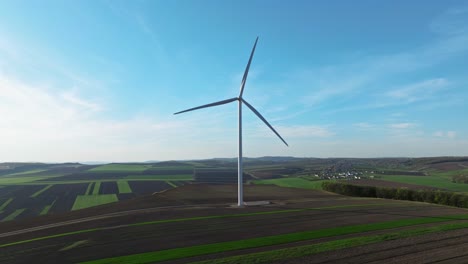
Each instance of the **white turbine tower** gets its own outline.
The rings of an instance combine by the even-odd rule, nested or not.
[[[211,107],[226,104],[234,101],[238,101],[238,138],[238,201],[238,206],[242,207],[244,203],[243,200],[243,174],[242,141],[242,102],[263,121],[284,143],[287,147],[288,145],[286,142],[272,126],[268,122],[257,110],[242,97],[250,66],[255,50],[258,39],[257,37],[254,45],[247,65],[241,83],[239,96],[232,98],[208,104],[188,109],[180,112],[174,113],[174,115],[203,108]]]

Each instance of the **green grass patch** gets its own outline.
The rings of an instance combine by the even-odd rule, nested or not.
[[[168,180],[177,181],[189,181],[193,180],[193,175],[191,174],[178,174],[176,175],[129,175],[125,177],[125,179],[132,180],[144,179],[151,180],[160,180],[164,181]]]
[[[320,180],[312,181],[301,178],[295,177],[292,177],[288,178],[269,179],[265,180],[257,180],[251,181],[255,184],[273,184],[282,187],[304,188],[305,189],[321,189],[323,180]]]
[[[124,180],[121,180],[117,181],[117,183],[118,189],[120,194],[127,193],[132,193],[132,190],[129,184],[127,183],[129,182]]]
[[[114,202],[118,201],[117,195],[115,194],[105,194],[101,195],[78,195],[75,200],[72,210],[77,210],[95,206]]]
[[[0,205],[0,211],[3,211],[8,205],[9,204],[13,201],[13,198],[10,198],[8,199]]]
[[[141,172],[147,169],[151,168],[151,165],[137,164],[106,164],[108,165],[104,165],[97,167],[93,168],[87,171],[94,172]]]
[[[209,254],[219,253],[229,251],[275,245],[335,236],[353,234],[364,232],[416,225],[421,224],[434,223],[460,219],[468,219],[468,215],[461,215],[456,217],[431,217],[408,219],[369,224],[339,227],[278,235],[239,240],[179,248],[143,253],[84,262],[88,264],[119,263],[149,263],[172,260]],[[368,240],[362,240],[368,242],[373,241],[377,242],[379,239],[391,237],[393,239],[400,238],[396,235],[390,235],[368,236],[373,238]],[[404,231],[396,233],[403,237],[404,235],[415,234],[408,231]],[[461,223],[464,225],[457,225],[458,228],[468,227],[468,223]],[[345,243],[345,245],[351,246],[353,243]],[[246,263],[242,261],[238,263]]]
[[[440,176],[419,176],[397,175],[381,175],[381,179],[389,181],[421,185],[428,186],[436,188],[441,188],[457,192],[468,192],[468,184],[459,183],[455,183],[451,182],[451,178],[448,178]]]
[[[19,172],[5,175],[8,176],[17,176],[24,175],[33,174],[45,171],[46,170],[40,169],[36,169],[32,170],[22,172]]]
[[[35,181],[47,179],[52,177],[50,176],[32,176],[24,177],[26,176],[20,177],[12,177],[8,176],[10,177],[0,177],[0,185],[16,185],[20,184],[33,182]],[[38,183],[42,185],[45,183]]]
[[[92,193],[92,195],[99,195],[100,188],[101,182],[95,182],[94,187]]]
[[[36,192],[29,197],[34,198],[38,196],[42,193],[44,192],[53,186],[54,185],[48,185],[46,186],[42,189]]]
[[[1,221],[5,222],[3,221],[9,221],[13,220],[24,211],[27,209],[25,208],[21,208],[23,209],[18,209],[14,211],[14,212],[7,216]]]
[[[150,167],[152,171],[163,170],[165,171],[170,170],[193,170],[194,167],[192,166],[159,166],[155,165],[151,167]]]
[[[366,245],[386,241],[399,239],[433,233],[468,228],[468,223],[459,223],[457,224],[446,224],[434,227],[420,228],[412,230],[396,232],[371,236],[367,236],[352,238],[342,239],[316,244],[282,249],[271,251],[267,251],[224,258],[205,261],[194,262],[194,264],[225,264],[244,263],[248,264],[259,263],[269,263],[289,259],[297,258],[324,252],[348,248]]]
[[[80,246],[85,244],[89,242],[88,240],[79,240],[81,241],[77,241],[68,246],[65,247],[59,250],[60,251],[66,251]]]
[[[27,240],[18,241],[0,245],[0,248],[17,245],[27,243],[43,240],[55,238],[60,237],[68,236],[85,233],[98,231],[103,229],[101,228],[95,228],[93,229],[89,229],[76,231],[47,236],[45,237],[39,237]]]
[[[52,203],[52,204],[45,206],[42,211],[41,211],[39,215],[46,215],[52,206],[55,204],[56,200],[55,199]]]
[[[86,195],[90,195],[91,193],[94,182],[90,182],[87,187],[85,194]]]

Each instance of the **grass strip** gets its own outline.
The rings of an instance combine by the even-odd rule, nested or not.
[[[397,232],[393,233],[342,239],[317,244],[267,251],[235,256],[205,261],[194,262],[193,264],[228,264],[243,263],[248,264],[269,263],[282,260],[292,259],[329,251],[366,245],[386,241],[411,237],[433,233],[468,228],[468,223],[458,223],[456,224],[446,224],[434,227],[421,228]]]
[[[13,198],[9,198],[9,199],[4,202],[4,203],[0,205],[0,211],[4,210],[8,205],[10,203],[13,201]]]
[[[118,182],[117,180],[118,191],[119,189],[119,194],[130,193],[132,193],[132,190],[130,186],[126,180],[119,180]]]
[[[27,209],[25,208],[21,208],[23,209],[18,209],[14,211],[14,212],[7,216],[2,220],[2,222],[7,221],[13,220],[24,211]]]
[[[29,197],[34,198],[38,196],[42,193],[44,192],[53,186],[54,185],[48,185],[46,186],[40,190],[36,192]]]
[[[46,215],[52,206],[55,204],[56,200],[55,200],[51,203],[53,204],[47,205],[46,205],[40,213],[39,215]]]
[[[433,223],[455,220],[455,215],[449,218],[433,217],[400,220],[369,224],[359,225],[331,228],[302,232],[262,237],[225,242],[201,245],[179,248],[150,252],[90,261],[83,263],[90,264],[125,263],[149,263],[172,260],[222,252],[282,244],[306,240],[365,232],[400,227],[422,224]],[[367,244],[382,241],[382,239],[396,239],[402,237],[414,235],[419,233],[424,234],[433,229],[429,228],[415,229],[419,232],[403,231],[397,233],[364,237],[364,239],[358,238],[345,239],[332,241],[342,246],[350,246]],[[468,227],[468,223],[457,224],[457,228],[461,228]],[[467,219],[468,215],[456,216],[462,219]],[[247,263],[242,260],[234,263]],[[271,260],[266,260],[266,262],[271,262]],[[331,242],[321,243],[326,244]]]
[[[59,250],[60,251],[66,251],[77,247],[85,244],[89,241],[87,240],[79,240],[81,241],[77,241],[68,246],[65,247]]]
[[[181,181],[189,181],[193,180],[193,175],[191,174],[178,174],[174,175],[129,175],[125,177],[125,179],[132,180],[140,180],[144,179],[155,180],[169,180],[176,181],[174,180]]]
[[[118,201],[117,195],[115,194],[105,194],[101,195],[77,195],[75,199],[75,201],[72,208],[72,211],[86,208],[95,206],[109,203]]]
[[[43,240],[50,239],[54,238],[67,236],[79,234],[93,232],[98,231],[103,229],[101,228],[96,228],[92,229],[89,229],[76,231],[64,233],[53,235],[43,237],[39,237],[27,240],[18,241],[0,245],[0,248],[17,245],[20,244],[29,243],[31,242]]]
[[[92,187],[94,183],[95,182],[90,182],[87,187],[85,194],[86,195],[90,195],[91,193]]]
[[[93,195],[99,195],[100,188],[101,182],[96,182],[94,186],[94,188],[92,194]]]
[[[173,183],[169,181],[165,181],[166,183],[175,188],[178,186]]]

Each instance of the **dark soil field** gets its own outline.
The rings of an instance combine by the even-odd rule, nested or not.
[[[118,188],[116,182],[102,182],[100,186],[100,189],[99,194],[118,194]]]
[[[75,201],[77,195],[84,195],[88,186],[87,182],[82,184],[63,184],[55,185],[41,195],[46,196],[50,202],[55,201],[53,200],[58,199],[56,201],[50,210],[51,213],[62,213],[71,210]],[[44,197],[41,198],[44,199]]]
[[[134,194],[138,195],[147,194],[151,194],[153,193],[173,188],[172,187],[172,186],[163,181],[130,181],[128,182]]]
[[[51,215],[11,222],[0,223],[0,263],[71,263],[132,254],[232,241],[299,232],[403,220],[436,217],[442,221],[452,221],[451,215],[460,215],[468,213],[463,209],[412,202],[378,199],[352,198],[315,190],[308,190],[262,185],[245,185],[245,201],[270,201],[269,205],[235,208],[237,185],[216,185],[197,184],[184,186],[149,196],[72,212],[67,214]],[[412,248],[424,250],[418,246],[424,243],[433,247],[447,247],[467,240],[461,237],[465,231],[457,231],[453,233],[444,233],[446,242],[441,242],[440,234],[425,238],[424,236],[379,243],[367,246],[324,253],[283,263],[306,263],[312,261],[316,263],[363,263],[380,259],[380,263],[395,259],[406,260],[400,257]],[[388,231],[376,230],[344,236],[340,235],[297,242],[196,256],[171,260],[166,263],[182,263],[219,258],[335,240],[345,237],[355,237]],[[96,228],[87,232],[64,235],[64,233],[81,231]],[[446,261],[454,255],[439,253]],[[391,228],[392,232],[412,227]],[[424,257],[414,263],[428,263]],[[40,238],[57,234],[57,237]]]

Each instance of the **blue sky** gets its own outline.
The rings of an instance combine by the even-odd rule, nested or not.
[[[248,109],[244,108],[244,152],[245,156],[366,157],[468,155],[468,126],[466,121],[468,90],[468,4],[462,1],[139,1],[0,1],[0,157],[0,161],[133,161],[235,157],[237,153],[237,107],[235,103],[175,116],[171,113],[188,108],[237,96],[242,75],[255,38],[260,37],[243,96],[264,115],[291,146],[286,148]]]

